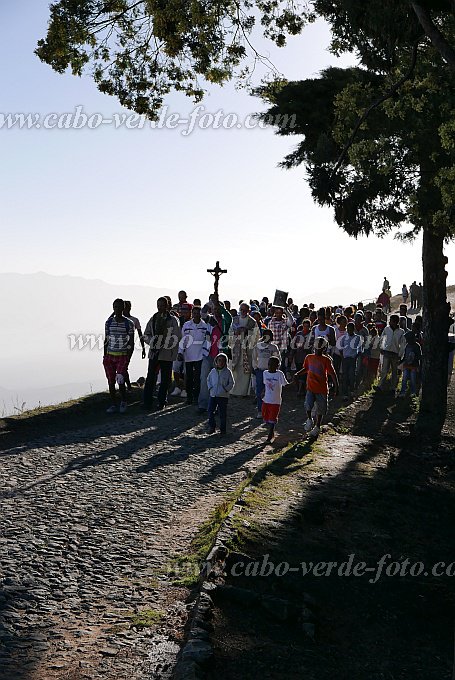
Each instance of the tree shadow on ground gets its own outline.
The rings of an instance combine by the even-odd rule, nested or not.
[[[372,398],[369,408],[352,415],[352,435],[328,436],[313,446],[307,441],[292,448],[256,474],[253,483],[264,482],[264,503],[273,493],[277,479],[297,471],[299,481],[287,514],[274,519],[271,505],[264,514],[260,506],[246,517],[248,526],[240,524],[238,548],[260,562],[266,556],[274,566],[284,562],[298,569],[283,576],[229,576],[227,583],[303,605],[304,592],[318,600],[316,642],[305,636],[300,620],[283,621],[249,605],[219,599],[215,613],[215,659],[208,677],[219,680],[240,676],[246,680],[257,678],[303,678],[310,680],[371,680],[421,678],[427,680],[450,680],[453,655],[453,619],[455,596],[450,576],[435,576],[430,572],[436,563],[453,564],[453,518],[455,514],[455,461],[446,450],[426,456],[415,440],[410,441],[406,419],[412,412],[412,403],[382,396]],[[354,564],[364,563],[371,570],[358,577],[338,575],[340,564],[347,564],[351,555]],[[303,574],[301,564],[337,564],[328,575]],[[392,564],[389,574],[400,573],[407,558],[408,574],[389,576],[385,570]],[[381,575],[377,577],[380,561],[386,556]],[[411,565],[417,565],[414,576],[408,571]]]
[[[27,680],[34,677],[34,673],[39,666],[45,652],[44,647],[47,647],[46,636],[43,632],[43,627],[33,625],[26,617],[24,609],[32,603],[35,598],[32,589],[18,582],[12,574],[4,574],[4,583],[0,588],[0,680]],[[14,627],[10,624],[14,623]]]

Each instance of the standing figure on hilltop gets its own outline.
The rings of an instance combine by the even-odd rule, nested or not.
[[[410,303],[411,301],[410,309],[417,309],[417,305],[418,287],[416,281],[413,281],[413,282],[410,287]]]
[[[402,296],[403,304],[407,304],[407,301],[409,296],[409,292],[407,287],[406,284],[403,284],[402,289]]]
[[[418,309],[422,309],[423,305],[423,287],[422,283],[418,283],[420,284],[417,284],[417,307]]]
[[[127,408],[125,383],[129,362],[134,346],[134,323],[124,315],[124,300],[116,299],[113,304],[114,314],[109,317],[105,325],[105,334],[103,364],[108,382],[112,405],[107,409],[107,413],[125,412]],[[118,410],[116,400],[116,382],[118,385],[121,399]]]
[[[144,333],[144,340],[150,346],[148,371],[144,389],[144,407],[150,409],[153,403],[158,371],[161,371],[161,380],[158,395],[158,404],[160,409],[164,408],[167,402],[168,390],[171,382],[173,362],[176,360],[178,352],[178,344],[181,337],[181,329],[177,318],[169,312],[168,303],[165,297],[160,297],[157,301],[157,311],[147,323]]]
[[[382,287],[382,291],[385,292],[387,292],[390,288],[390,284],[386,276],[385,275]]]

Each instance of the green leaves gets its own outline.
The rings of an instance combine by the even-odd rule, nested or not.
[[[259,14],[265,34],[280,46],[285,44],[286,35],[300,33],[310,13],[299,3],[286,0],[135,0],[61,0],[52,5],[47,37],[39,41],[36,54],[60,74],[69,69],[77,76],[89,69],[100,90],[119,99],[122,104],[152,119],[156,119],[165,97],[172,89],[183,92],[197,101],[202,98],[204,91],[200,81],[222,83],[234,77],[248,78],[249,69],[238,70],[241,64],[249,56],[253,65],[260,57],[254,50],[249,37]]]
[[[304,163],[313,196],[319,204],[333,206],[336,222],[350,235],[376,233],[381,235],[395,228],[405,228],[409,238],[424,224],[430,224],[447,235],[454,234],[455,172],[455,75],[443,65],[440,56],[429,46],[421,47],[417,66],[411,79],[403,83],[393,96],[371,111],[348,146],[344,161],[338,169],[338,161],[362,114],[371,108],[371,103],[380,100],[409,69],[409,50],[403,48],[393,68],[386,74],[362,68],[324,70],[318,79],[271,85],[255,92],[271,105],[261,118],[275,125],[278,134],[297,134],[301,136],[298,146],[282,163],[283,167],[291,167]],[[290,132],[274,122],[278,114],[296,114],[296,128]],[[415,227],[409,231],[408,223]]]

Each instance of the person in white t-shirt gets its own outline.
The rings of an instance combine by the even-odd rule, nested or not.
[[[262,416],[264,421],[268,426],[268,433],[267,442],[271,442],[274,437],[275,426],[278,420],[282,399],[282,388],[289,384],[283,372],[279,370],[280,358],[273,356],[269,359],[268,365],[268,369],[263,372],[264,391],[264,395],[262,403]]]

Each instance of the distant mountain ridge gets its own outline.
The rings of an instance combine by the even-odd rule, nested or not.
[[[16,407],[26,401],[26,408],[35,407],[39,402],[46,404],[90,392],[90,385],[105,384],[101,350],[91,350],[69,351],[69,335],[92,334],[97,337],[104,333],[104,322],[111,312],[113,300],[117,297],[129,298],[133,304],[133,313],[144,325],[156,309],[156,298],[167,293],[177,299],[177,290],[140,286],[113,285],[102,281],[70,276],[54,276],[41,272],[28,275],[9,273],[0,273],[0,302],[3,310],[7,310],[8,323],[0,335],[0,355],[3,359],[0,374],[0,413],[6,402],[10,407],[12,398]],[[146,366],[137,351],[132,362],[132,373],[143,375],[146,371]]]

